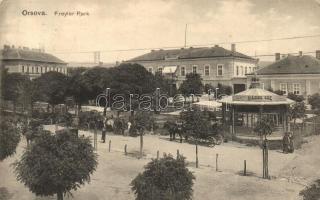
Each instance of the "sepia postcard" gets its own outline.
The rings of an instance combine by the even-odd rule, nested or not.
[[[94,0],[0,0],[0,200],[192,200],[316,200],[320,199],[320,60],[320,0]]]

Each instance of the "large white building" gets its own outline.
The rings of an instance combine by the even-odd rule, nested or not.
[[[56,71],[67,75],[67,63],[58,58],[39,49],[31,49],[24,47],[19,47],[17,48],[13,46],[4,45],[4,48],[0,52],[2,56],[1,58],[3,66],[8,69],[8,73],[20,73],[24,74],[29,75],[31,79],[38,77],[42,74],[51,71]]]
[[[218,83],[232,87],[235,94],[248,88],[246,74],[251,73],[256,70],[258,60],[243,54],[236,51],[236,47],[232,43],[230,51],[217,45],[210,47],[192,48],[194,47],[187,48],[164,50],[153,50],[148,53],[126,61],[127,62],[140,64],[146,68],[149,72],[154,73],[159,72],[168,77],[174,80],[174,85],[178,88],[186,78],[186,74],[191,73],[197,73],[201,75],[203,84],[210,84],[214,86],[218,86]]]

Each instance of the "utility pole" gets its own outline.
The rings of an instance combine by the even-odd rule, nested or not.
[[[186,47],[187,39],[187,30],[188,24],[186,24],[185,27],[185,38],[184,47]]]

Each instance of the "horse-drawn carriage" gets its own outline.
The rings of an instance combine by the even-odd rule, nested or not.
[[[217,144],[220,145],[223,141],[224,139],[222,134],[221,131],[217,132],[218,133],[212,132],[213,133],[207,135],[205,139],[200,138],[196,133],[193,133],[192,129],[186,125],[186,124],[181,121],[168,121],[164,124],[164,129],[165,127],[168,131],[170,136],[170,141],[172,141],[176,139],[176,134],[180,135],[179,136],[180,143],[182,143],[183,139],[183,138],[187,141],[192,140],[196,140],[201,143],[211,147],[213,147]],[[217,124],[212,124],[212,126],[219,125]]]

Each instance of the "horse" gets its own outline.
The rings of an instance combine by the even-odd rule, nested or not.
[[[175,140],[175,135],[178,134],[180,138],[180,143],[182,143],[183,128],[182,123],[173,122],[171,121],[167,121],[164,125],[164,129],[165,127],[168,131],[170,135],[170,141]]]

